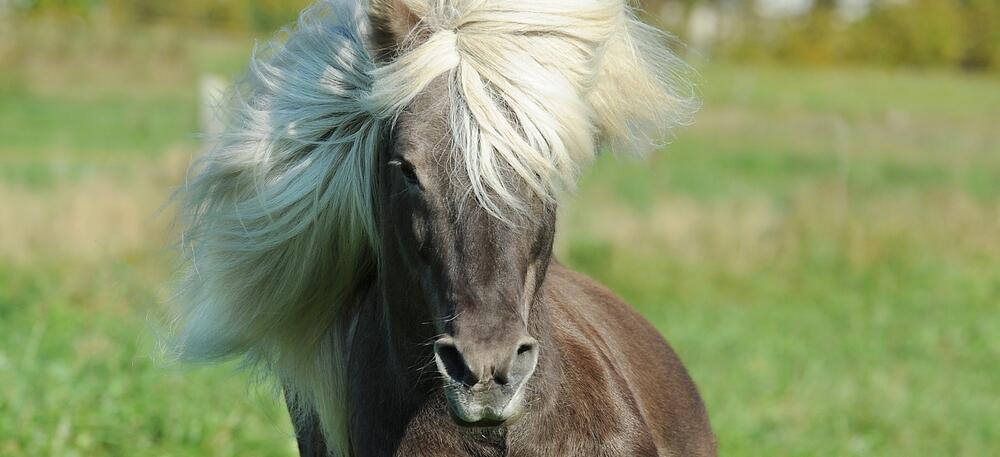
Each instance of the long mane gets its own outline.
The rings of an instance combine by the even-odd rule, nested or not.
[[[670,128],[686,120],[694,106],[689,87],[676,71],[683,66],[663,44],[661,33],[640,23],[624,0],[371,0],[320,0],[302,13],[296,26],[254,54],[249,69],[223,106],[224,132],[192,169],[192,179],[181,189],[184,257],[188,268],[178,300],[184,305],[177,338],[182,354],[191,359],[218,359],[241,355],[264,365],[280,380],[302,413],[317,412],[332,452],[347,456],[346,362],[349,328],[361,294],[377,273],[378,240],[373,206],[377,157],[395,115],[437,77],[449,79],[451,129],[478,202],[500,219],[518,211],[522,204],[511,186],[517,178],[545,200],[555,201],[575,183],[579,170],[595,157],[599,138],[622,150],[647,150],[664,137]],[[399,3],[420,19],[391,61],[375,60],[368,14],[390,14]]]

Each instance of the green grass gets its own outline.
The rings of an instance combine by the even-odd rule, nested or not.
[[[246,455],[279,456],[292,454],[286,414],[267,389],[252,389],[231,365],[209,369],[169,365],[157,358],[153,338],[155,327],[148,323],[144,311],[155,301],[150,284],[134,277],[128,260],[100,264],[101,271],[92,275],[82,269],[64,270],[0,271],[0,328],[4,332],[0,363],[0,454],[34,456]],[[65,285],[80,276],[91,276],[86,284]],[[112,304],[87,296],[95,292],[117,302]],[[126,290],[93,291],[102,288]]]
[[[12,150],[20,155],[35,154],[43,155],[51,151],[68,151],[83,158],[112,154],[149,157],[161,154],[170,145],[193,135],[197,128],[196,93],[143,98],[120,95],[75,98],[62,94],[53,95],[32,93],[28,90],[16,90],[0,94],[5,103],[0,108],[0,116],[5,120],[0,126],[0,145],[8,156]]]
[[[701,70],[705,105],[695,125],[686,129],[662,152],[642,162],[603,156],[584,179],[578,196],[563,209],[557,250],[567,263],[596,277],[633,303],[671,340],[703,391],[724,455],[989,455],[1000,441],[1000,313],[1000,80],[943,73],[888,72],[862,69],[819,70],[713,65]],[[114,62],[115,74],[103,74],[99,64],[77,67],[40,57],[1,75],[0,106],[0,456],[54,455],[294,455],[288,418],[271,387],[257,386],[235,366],[179,366],[160,357],[156,339],[172,272],[167,215],[156,215],[195,149],[195,80],[206,69],[231,74],[248,52],[242,39],[191,37],[172,45],[168,63],[137,58],[156,46],[95,58]],[[73,85],[57,76],[82,67]],[[124,77],[118,70],[135,65],[140,77]]]

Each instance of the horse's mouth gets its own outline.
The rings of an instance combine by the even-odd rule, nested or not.
[[[486,392],[474,392],[462,386],[448,385],[444,389],[450,415],[456,424],[465,427],[494,427],[511,423],[522,415],[522,400],[521,389],[497,387]]]
[[[478,428],[499,427],[507,424],[509,420],[499,420],[483,419],[476,422],[468,422],[457,415],[453,409],[449,408],[449,412],[451,417],[456,424],[462,427],[473,428]]]

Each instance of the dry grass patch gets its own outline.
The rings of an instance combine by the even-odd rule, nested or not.
[[[959,191],[929,193],[899,192],[854,199],[841,185],[817,183],[799,188],[787,204],[758,195],[708,201],[680,194],[663,195],[648,211],[612,202],[588,202],[586,206],[576,205],[564,212],[565,237],[561,237],[557,251],[565,253],[574,239],[599,240],[610,244],[611,251],[641,258],[669,257],[672,262],[736,273],[778,265],[794,266],[802,263],[803,258],[827,250],[833,255],[848,260],[852,269],[863,270],[892,256],[929,257],[957,260],[980,259],[994,262],[1000,255],[1000,202],[981,200]]]
[[[116,258],[150,251],[167,244],[170,213],[162,211],[172,188],[181,180],[191,155],[177,151],[157,161],[135,165],[130,175],[124,178],[98,172],[76,181],[63,181],[51,188],[43,189],[0,183],[0,250],[0,260],[24,267],[39,263],[67,262],[82,265],[93,264],[107,258]]]

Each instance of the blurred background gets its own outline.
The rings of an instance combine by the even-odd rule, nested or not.
[[[701,387],[725,456],[992,455],[1000,445],[1000,135],[1000,3],[996,0],[665,0],[644,2],[645,14],[687,43],[677,48],[693,65],[704,105],[695,122],[659,153],[640,161],[603,156],[585,178],[577,197],[563,209],[557,251],[565,262],[607,284],[642,311],[670,339]],[[157,338],[175,270],[168,198],[198,150],[206,98],[245,65],[253,44],[294,19],[304,0],[0,0],[0,456],[294,455],[294,439],[285,413],[272,388],[252,381],[237,365],[179,366],[158,357]]]

